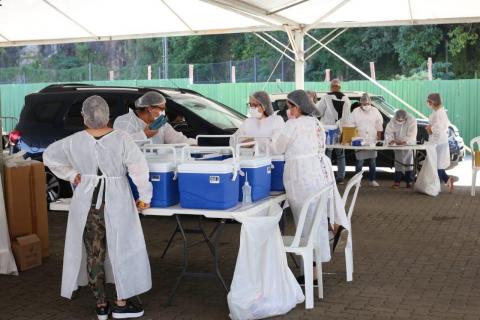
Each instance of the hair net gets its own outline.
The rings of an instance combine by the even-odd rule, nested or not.
[[[403,121],[406,120],[407,116],[407,112],[405,110],[401,109],[400,109],[395,112],[395,119],[399,121]]]
[[[331,86],[341,86],[341,81],[339,79],[335,78],[336,79],[333,79],[330,83]]]
[[[308,95],[304,90],[297,90],[290,92],[287,96],[287,100],[299,107],[302,112],[302,113],[310,115],[316,111],[316,108],[311,99]]]
[[[442,104],[441,98],[439,93],[432,93],[430,94],[429,94],[427,99],[432,102],[433,105],[438,106]]]
[[[83,102],[82,107],[82,117],[83,115],[85,125],[90,128],[95,129],[103,128],[107,126],[109,121],[109,108],[107,102],[101,97],[97,95],[94,95],[89,97]]]
[[[371,99],[369,95],[367,94],[369,93],[363,93],[363,94],[360,99],[361,104],[362,103],[366,103],[370,104],[371,103]]]
[[[264,109],[267,116],[269,116],[273,114],[273,107],[269,96],[267,92],[263,91],[259,91],[255,92],[249,96],[260,102]]]
[[[151,106],[158,106],[166,102],[166,101],[163,95],[155,91],[149,91],[143,95],[135,101],[135,107],[138,108],[145,108]]]

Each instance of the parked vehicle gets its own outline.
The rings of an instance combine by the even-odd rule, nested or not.
[[[463,160],[465,152],[464,143],[463,139],[460,135],[458,128],[453,125],[451,125],[448,130],[451,159],[451,167],[455,167],[458,163],[458,162]],[[383,125],[384,129],[392,117],[397,109],[385,101],[383,96],[371,94],[372,103],[382,114],[384,121]],[[286,120],[286,98],[287,94],[282,93],[280,94],[272,94],[271,98],[274,110]],[[390,150],[378,152],[377,166],[384,167],[394,167],[394,152]],[[417,144],[422,144],[426,141],[428,141],[428,134],[425,127],[428,125],[428,120],[417,119],[418,127],[417,140]],[[344,92],[352,102],[351,111],[360,105],[359,100],[363,93],[364,92]],[[347,152],[347,165],[354,165],[355,161],[354,152]],[[419,163],[425,158],[425,154],[422,150],[417,153],[417,163]],[[319,99],[327,93],[325,92],[317,92],[317,96]]]
[[[48,145],[67,136],[84,129],[83,119],[81,115],[82,102],[91,95],[100,95],[106,100],[110,108],[110,119],[111,125],[117,117],[128,112],[129,108],[134,106],[134,101],[148,91],[155,90],[163,94],[167,101],[167,115],[175,129],[194,139],[198,135],[229,135],[235,132],[246,116],[222,104],[191,90],[178,88],[149,88],[102,86],[98,86],[82,84],[59,84],[46,87],[38,92],[27,95],[25,101],[18,124],[9,136],[15,152],[22,150],[27,152],[26,156],[41,161],[43,152]],[[71,188],[69,184],[58,179],[47,169],[47,196],[49,201],[54,201],[61,197],[67,197],[71,195]],[[225,138],[201,142],[201,144],[217,145],[228,144]]]

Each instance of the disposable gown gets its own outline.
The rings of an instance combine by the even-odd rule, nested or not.
[[[429,122],[432,128],[433,133],[429,137],[429,143],[436,144],[437,158],[437,169],[447,169],[450,165],[450,153],[448,139],[448,130],[450,123],[446,112],[443,106],[437,110],[432,112],[432,113],[429,117]]]
[[[351,106],[351,102],[347,96],[343,95],[340,100],[337,96],[331,94],[325,94],[321,99],[316,106],[319,111],[321,119],[321,123],[324,125],[336,125],[342,128],[342,127],[350,124],[350,119],[351,111],[350,113]],[[341,117],[339,119],[339,115],[334,106],[334,101],[341,101],[344,103],[343,105]]]
[[[264,118],[260,119],[252,118],[247,118],[235,133],[230,139],[230,145],[235,147],[237,142],[241,143],[242,141],[241,137],[266,137],[271,138],[275,132],[279,131],[285,127],[285,123],[282,117],[274,114]],[[264,139],[258,139],[259,150],[261,153],[265,153],[267,144]]]
[[[399,123],[393,119],[387,124],[385,131],[385,140],[389,143],[394,140],[405,141],[407,145],[412,145],[416,144],[417,130],[417,122],[415,118],[411,115],[407,115],[405,122]],[[409,171],[413,170],[413,151],[409,150],[394,150],[395,158],[395,170],[401,172]]]
[[[100,184],[100,193],[96,205],[98,209],[104,200],[105,205],[104,210],[106,234],[107,257],[105,263],[106,280],[116,285],[117,299],[125,299],[148,291],[151,287],[151,272],[141,224],[134,200],[126,177],[127,171],[139,190],[140,200],[149,204],[152,196],[152,186],[149,180],[148,167],[144,156],[132,138],[125,132],[115,130],[107,135],[97,140],[85,131],[81,131],[50,145],[43,154],[44,162],[57,177],[72,182],[77,174],[81,174],[81,182],[75,189],[71,203],[67,225],[64,254],[61,295],[67,298],[71,298],[72,293],[78,286],[87,284],[86,254],[82,238],[88,214],[92,204],[92,195],[96,186]],[[101,170],[103,176],[97,176],[97,169]]]
[[[148,139],[144,132],[147,125],[143,120],[138,117],[132,109],[129,109],[129,112],[127,114],[117,117],[114,123],[113,128],[117,130],[122,130],[128,132],[134,140],[139,141]],[[172,144],[185,143],[191,145],[196,143],[195,139],[188,138],[181,133],[177,131],[167,122],[165,125],[161,127],[156,135],[151,138],[153,144]]]
[[[272,150],[279,154],[285,153],[284,183],[287,199],[294,216],[295,222],[297,224],[303,203],[312,195],[320,190],[323,185],[333,184],[333,190],[329,197],[328,211],[322,217],[318,232],[317,246],[320,250],[322,263],[330,260],[330,253],[327,216],[332,224],[339,224],[349,231],[350,227],[345,211],[344,205],[335,183],[335,178],[330,160],[325,154],[325,131],[317,118],[306,116],[301,117],[287,121],[285,128],[274,134],[271,145]],[[311,207],[305,221],[305,226],[312,226],[314,218],[314,214]],[[309,231],[302,236],[308,236]]]
[[[383,131],[383,117],[376,107],[371,106],[370,110],[363,110],[360,106],[353,110],[351,117],[352,124],[357,128],[359,136],[365,139],[368,144],[375,143],[377,135],[377,131]],[[377,152],[369,150],[365,151],[363,150],[355,153],[357,160],[362,160],[369,159],[377,157]]]

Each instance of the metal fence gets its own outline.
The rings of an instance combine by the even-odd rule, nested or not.
[[[440,93],[447,109],[451,122],[456,125],[467,143],[474,137],[480,135],[480,80],[436,80],[432,81],[420,80],[404,80],[402,81],[379,81],[385,86],[420,111],[427,115],[431,112],[426,105],[426,98],[429,93],[436,92]],[[270,93],[289,92],[295,88],[294,82],[276,82],[264,83],[260,82],[208,84],[189,84],[189,79],[170,79],[168,80],[125,80],[88,82],[93,84],[104,85],[131,86],[154,86],[183,87],[195,90],[206,96],[223,103],[241,112],[246,113],[246,104],[249,94],[257,90],[265,90]],[[1,116],[18,117],[24,102],[25,95],[37,91],[52,83],[37,83],[35,84],[14,84],[0,85]],[[342,83],[342,90],[347,91],[360,91],[383,95],[389,103],[396,107],[402,107],[398,102],[368,81],[350,81]],[[305,87],[310,90],[323,91],[328,90],[329,84],[325,82],[306,82]],[[5,131],[12,128],[4,128]]]

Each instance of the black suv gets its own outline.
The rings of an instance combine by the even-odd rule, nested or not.
[[[460,136],[459,131],[455,126],[451,125],[448,132],[451,161],[451,167],[455,167],[459,161],[462,161],[465,153],[463,138]],[[384,129],[394,115],[396,108],[387,103],[383,97],[379,95],[370,95],[373,104],[381,113],[384,121],[383,125]],[[271,98],[274,109],[286,120],[286,98],[287,94],[282,93],[280,94],[272,94]],[[382,167],[394,167],[394,153],[392,150],[378,151],[377,166]],[[422,144],[429,139],[426,127],[429,121],[421,119],[417,119],[418,128],[417,137],[417,143]],[[352,101],[351,110],[353,110],[360,105],[359,100],[363,93],[364,92],[342,92]],[[354,152],[347,152],[346,156],[347,160],[347,165],[355,165]],[[417,163],[424,159],[425,155],[425,151],[417,151]],[[327,93],[325,92],[317,92],[317,98],[320,99]]]
[[[110,119],[111,125],[117,117],[128,112],[129,108],[134,106],[134,101],[148,91],[155,90],[164,95],[167,101],[167,115],[173,127],[192,139],[201,134],[212,135],[229,135],[235,132],[246,117],[242,114],[220,103],[207,98],[192,90],[177,88],[145,88],[104,86],[106,87],[82,84],[61,84],[48,86],[36,93],[30,94],[25,97],[25,104],[21,112],[19,121],[15,130],[10,133],[10,139],[14,145],[14,152],[25,150],[30,158],[42,161],[42,153],[48,145],[55,141],[84,129],[83,119],[81,115],[82,102],[91,95],[100,95],[106,100],[110,108]],[[71,195],[71,188],[67,183],[60,181],[47,170],[47,184],[48,200],[53,201],[60,197],[67,197]],[[201,142],[199,144],[222,145],[229,144],[225,139],[220,139]]]

